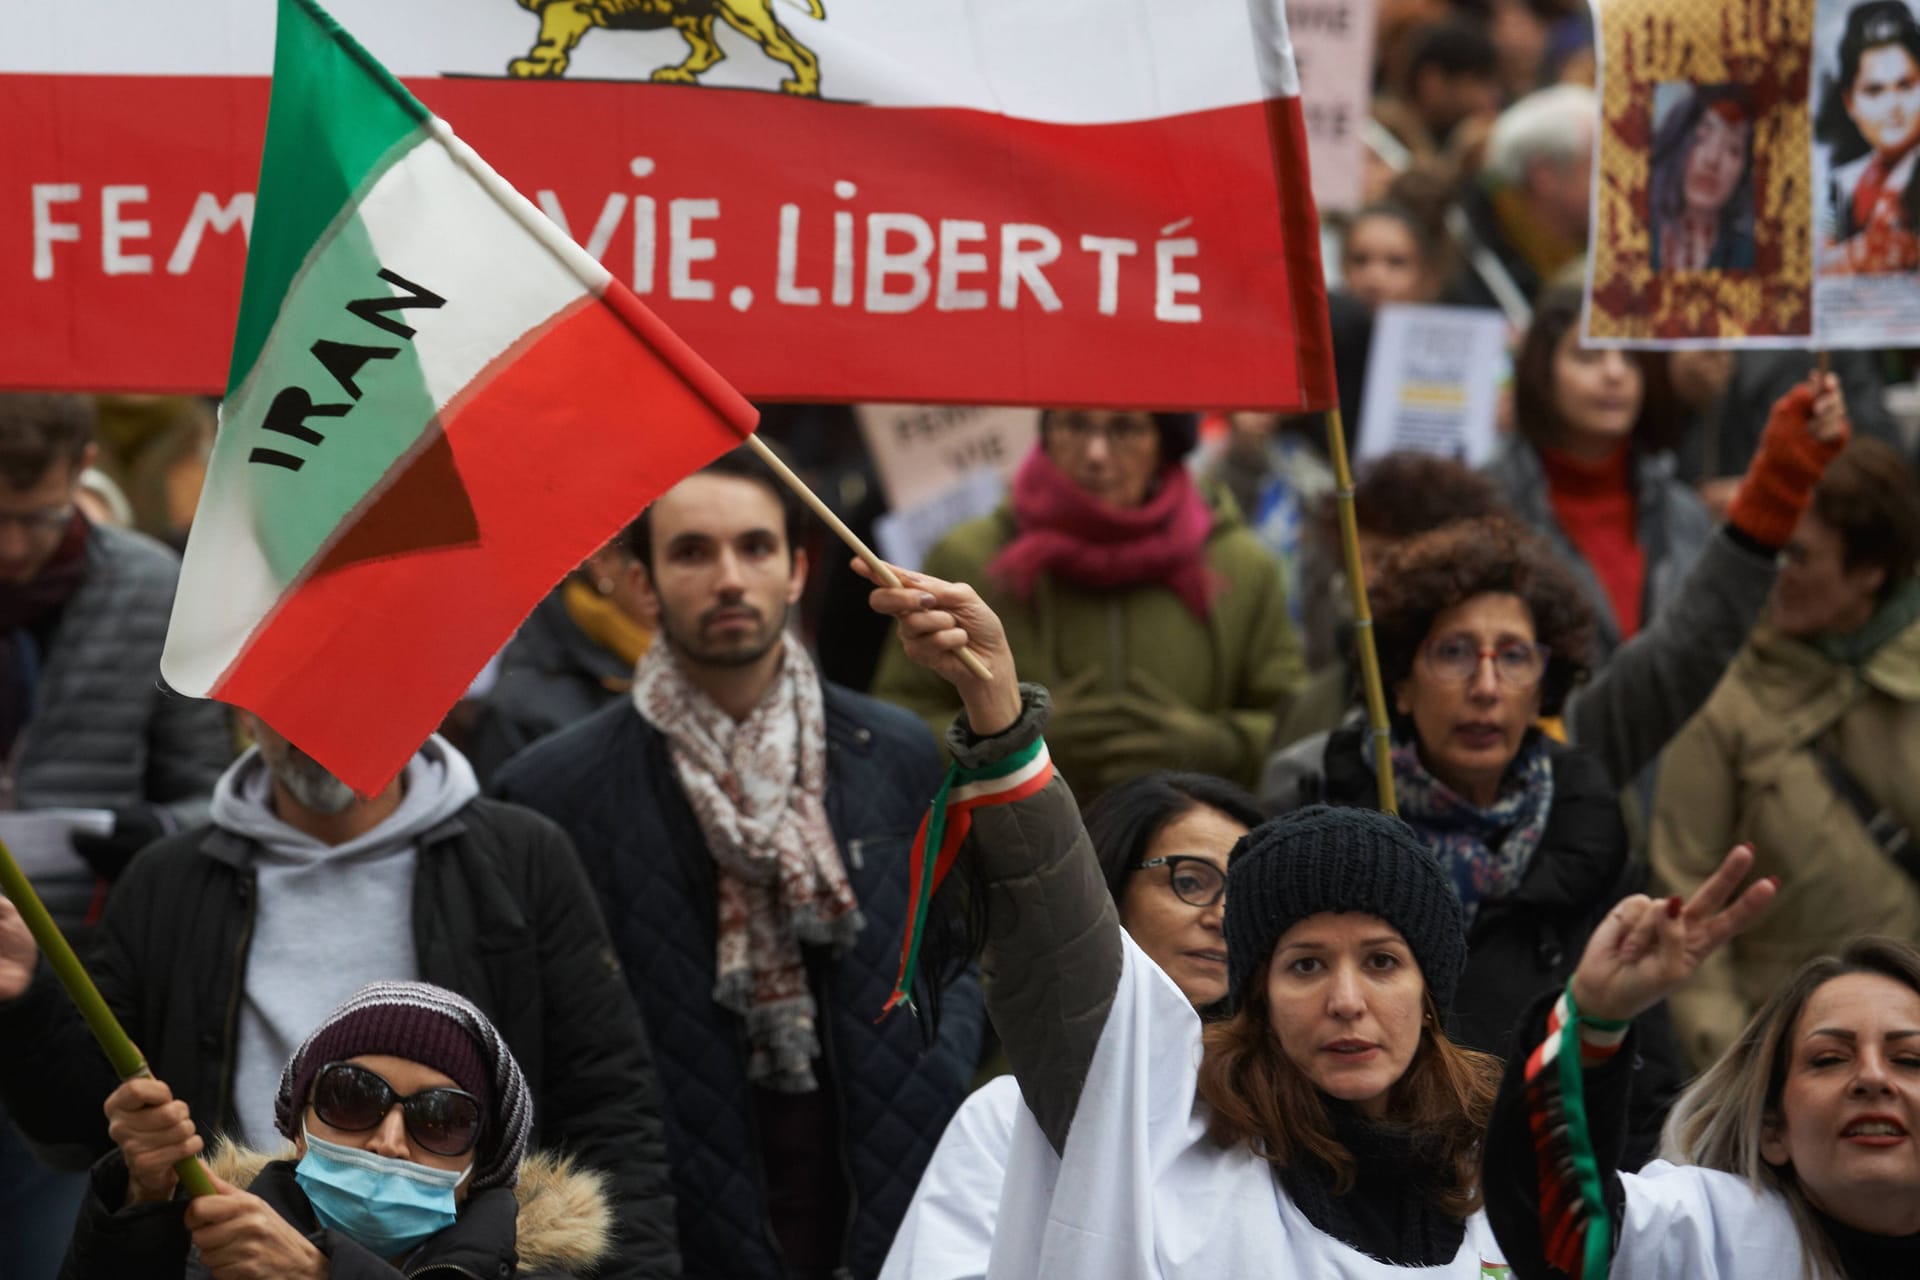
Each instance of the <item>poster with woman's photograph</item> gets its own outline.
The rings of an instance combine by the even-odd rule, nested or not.
[[[1814,20],[1812,8],[1783,0],[1607,0],[1599,12],[1601,121],[1598,137],[1585,335],[1593,343],[1639,347],[1806,345],[1815,329],[1809,250],[1812,211],[1807,174],[1809,145],[1807,92]]]
[[[1906,0],[1819,0],[1816,8],[1814,101],[1815,295],[1818,333],[1830,345],[1885,345],[1920,338],[1920,74],[1920,8]]]
[[[1648,194],[1651,267],[1653,271],[1752,270],[1755,256],[1755,222],[1753,185],[1753,113],[1748,86],[1732,83],[1706,84],[1672,80],[1655,86]]]

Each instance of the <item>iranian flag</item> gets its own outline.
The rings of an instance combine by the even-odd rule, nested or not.
[[[174,689],[250,709],[361,793],[377,791],[400,770],[491,655],[552,585],[664,490],[744,438],[756,412],[605,269],[512,188],[310,0],[280,0],[272,98],[224,410],[171,621],[161,671]]]
[[[1296,67],[1280,0],[328,0],[334,13],[376,57],[745,393],[758,399],[1202,409],[1328,407],[1333,399],[1317,226]],[[0,58],[0,385],[216,391],[225,367],[247,236],[270,230],[253,186],[274,40],[274,6],[257,0],[95,0],[38,4]]]

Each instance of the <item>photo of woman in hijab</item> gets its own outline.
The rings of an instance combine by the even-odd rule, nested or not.
[[[1746,87],[1738,84],[1697,85],[1679,81],[1656,86],[1656,126],[1650,157],[1649,208],[1651,267],[1656,271],[1751,270],[1754,263],[1754,198],[1752,178],[1752,112]]]
[[[1838,48],[1837,74],[1826,82],[1815,128],[1818,139],[1829,147],[1828,217],[1817,262],[1821,275],[1885,275],[1920,269],[1920,181],[1915,180],[1916,159],[1920,157],[1920,23],[1904,0],[1868,0],[1849,11]]]

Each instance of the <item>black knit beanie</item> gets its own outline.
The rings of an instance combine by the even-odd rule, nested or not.
[[[301,1120],[316,1077],[325,1065],[363,1055],[388,1055],[413,1061],[443,1073],[479,1101],[483,1121],[471,1186],[476,1190],[515,1184],[532,1126],[532,1099],[516,1060],[489,1020],[475,1006],[453,992],[420,982],[385,982],[366,985],[333,1012],[293,1055],[284,1070],[276,1100],[276,1127],[290,1140],[301,1131]]]
[[[1467,957],[1463,916],[1456,891],[1434,852],[1401,820],[1370,809],[1312,806],[1265,823],[1241,838],[1231,856],[1224,915],[1232,1006],[1238,1008],[1242,990],[1267,964],[1279,939],[1296,923],[1314,914],[1352,912],[1372,914],[1390,923],[1406,940],[1441,1011],[1449,1010]]]

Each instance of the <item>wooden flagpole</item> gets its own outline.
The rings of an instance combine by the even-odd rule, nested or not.
[[[110,1010],[103,997],[5,845],[0,840],[0,891],[15,904],[53,971],[122,1080],[152,1076],[146,1062]],[[197,1158],[190,1157],[175,1163],[174,1171],[190,1196],[208,1196],[217,1194],[208,1174]]]
[[[1367,591],[1354,502],[1354,483],[1349,463],[1341,411],[1337,405],[1326,412],[1328,444],[1336,478],[1337,505],[1345,571],[1352,599],[1355,647],[1360,661],[1366,705],[1373,739],[1375,769],[1380,810],[1398,815],[1391,759],[1390,728]]]
[[[758,455],[859,558],[865,562],[882,584],[890,588],[900,588],[903,584],[890,566],[877,556],[777,454],[754,433],[746,435],[746,442]],[[957,656],[974,676],[982,680],[991,680],[991,671],[971,648],[962,648]]]

